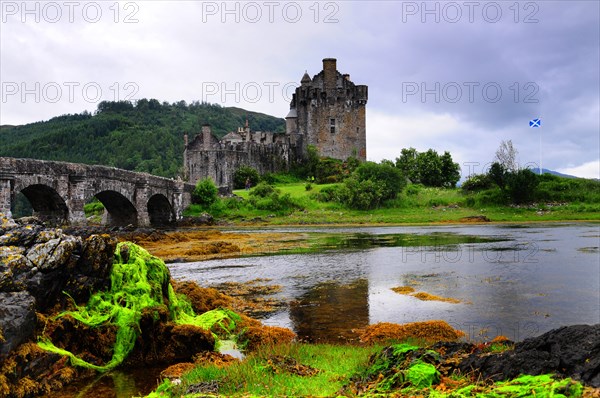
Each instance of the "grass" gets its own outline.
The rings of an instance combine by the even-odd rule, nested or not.
[[[484,193],[466,195],[459,189],[430,188],[417,185],[409,185],[395,200],[387,202],[384,207],[366,211],[349,209],[339,203],[331,202],[321,202],[315,199],[316,193],[327,187],[335,186],[337,184],[312,184],[312,190],[306,191],[304,182],[282,183],[275,186],[281,191],[280,196],[288,194],[295,205],[291,208],[275,210],[254,208],[249,202],[249,191],[236,189],[233,193],[243,199],[223,199],[208,209],[203,209],[193,204],[184,214],[194,216],[206,211],[216,217],[240,224],[298,225],[311,224],[397,224],[460,223],[462,218],[477,215],[483,215],[495,222],[572,221],[600,221],[600,202],[571,202],[552,205],[544,204],[525,206],[511,206],[488,204],[480,204],[486,200],[479,197]]]
[[[181,384],[171,388],[172,396],[181,396],[191,387],[217,381],[219,395],[230,396],[334,396],[349,380],[351,376],[365,369],[370,355],[382,349],[380,346],[359,347],[340,345],[287,344],[283,345],[261,347],[257,352],[251,354],[243,361],[235,363],[227,367],[220,367],[213,365],[201,365],[183,376]],[[292,358],[292,361],[288,360],[282,365],[281,358]],[[300,375],[304,373],[315,373],[311,375]]]
[[[282,397],[391,396],[469,397],[523,397],[527,396],[552,397],[563,396],[580,397],[584,389],[581,384],[568,378],[562,379],[549,375],[530,376],[522,375],[515,379],[493,383],[468,374],[448,373],[436,352],[420,348],[412,343],[395,343],[385,347],[379,345],[365,346],[335,345],[287,344],[262,347],[242,361],[223,366],[200,364],[185,374],[176,382],[165,380],[148,398],[215,396],[248,397]]]

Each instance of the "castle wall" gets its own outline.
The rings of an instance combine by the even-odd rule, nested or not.
[[[261,174],[278,172],[288,170],[290,165],[301,157],[297,143],[283,137],[270,144],[265,144],[258,142],[231,143],[225,142],[218,142],[206,149],[203,140],[198,139],[193,141],[186,149],[186,163],[185,168],[188,174],[188,181],[195,184],[198,180],[208,177],[212,178],[217,186],[233,188],[233,173],[243,165],[255,168]]]

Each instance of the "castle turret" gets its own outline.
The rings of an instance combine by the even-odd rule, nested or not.
[[[312,81],[310,77],[307,72],[306,70],[301,80],[301,85],[304,87],[309,86]]]

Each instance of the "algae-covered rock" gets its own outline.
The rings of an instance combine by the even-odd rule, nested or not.
[[[594,325],[577,325],[558,328],[548,332],[540,336],[527,339],[515,345],[515,349],[495,355],[473,355],[463,361],[460,365],[460,369],[464,371],[476,371],[484,377],[496,380],[505,380],[514,378],[521,374],[538,375],[554,373],[564,377],[571,377],[593,387],[600,387],[600,324]]]
[[[437,352],[408,344],[395,344],[384,348],[370,357],[367,369],[352,377],[350,383],[344,388],[344,392],[358,395],[362,393],[373,394],[387,394],[409,387],[418,389],[430,387],[440,381],[440,372],[435,368],[441,362],[441,357]]]

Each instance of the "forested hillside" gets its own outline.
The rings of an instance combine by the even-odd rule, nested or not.
[[[212,126],[213,133],[219,137],[236,130],[248,119],[252,130],[284,132],[285,124],[284,119],[247,111],[239,108],[225,108],[218,105],[196,102],[188,104],[184,101],[171,104],[153,99],[142,99],[133,104],[127,101],[113,102],[101,102],[93,115],[88,112],[79,114],[59,116],[49,120],[20,126],[0,126],[0,156],[20,157],[106,165],[131,170],[147,172],[161,176],[174,177],[182,170],[183,154],[183,135],[187,132],[191,138],[200,131],[200,126],[207,123]]]

